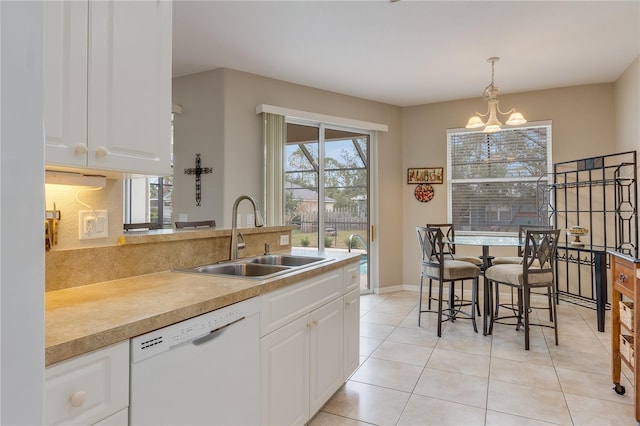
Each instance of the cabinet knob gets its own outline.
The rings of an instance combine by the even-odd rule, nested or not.
[[[86,392],[81,390],[77,391],[70,396],[69,399],[71,406],[75,407],[79,407],[83,405],[86,399]]]
[[[97,148],[95,152],[96,157],[102,158],[106,157],[109,153],[106,147],[102,146],[101,146]]]
[[[621,273],[619,275],[619,282],[624,283],[626,282],[628,278],[625,274]]]
[[[74,149],[74,153],[77,155],[83,155],[87,153],[88,152],[88,148],[86,144],[79,143],[75,145]]]

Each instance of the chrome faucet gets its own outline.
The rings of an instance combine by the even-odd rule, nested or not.
[[[258,208],[256,200],[252,197],[247,195],[242,195],[236,199],[233,206],[232,217],[232,232],[231,237],[230,256],[230,260],[236,260],[238,257],[238,250],[239,246],[238,242],[237,219],[237,214],[238,206],[241,201],[246,199],[250,201],[253,207],[254,211],[254,218],[256,227],[264,227],[264,220]]]

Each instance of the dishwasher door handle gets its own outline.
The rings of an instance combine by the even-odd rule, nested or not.
[[[233,325],[245,319],[244,315],[243,317],[236,319],[236,320],[222,326],[213,330],[208,334],[202,337],[193,340],[192,343],[197,346],[205,343],[217,337],[223,333],[228,327]]]

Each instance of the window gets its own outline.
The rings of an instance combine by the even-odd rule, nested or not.
[[[551,123],[532,123],[525,127],[507,129],[492,133],[485,133],[476,131],[452,130],[447,132],[448,155],[447,159],[449,203],[449,221],[460,231],[514,233],[518,231],[519,224],[537,224],[539,213],[536,190],[538,183],[546,183],[548,173],[551,167]]]
[[[172,177],[144,177],[142,178],[133,178],[124,180],[125,202],[124,223],[130,224],[145,223],[159,224],[161,228],[164,227],[172,228],[172,200],[173,190]]]

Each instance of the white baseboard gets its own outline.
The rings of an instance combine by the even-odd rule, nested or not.
[[[419,285],[403,284],[402,285],[390,286],[385,287],[376,289],[374,289],[374,294],[386,294],[401,291],[406,291],[419,292]]]

